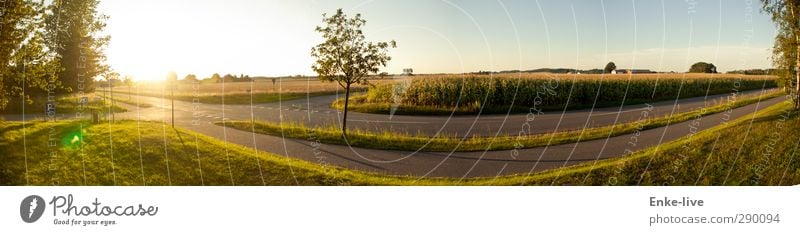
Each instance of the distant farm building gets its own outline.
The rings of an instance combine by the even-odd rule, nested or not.
[[[642,74],[657,73],[655,72],[650,70],[644,69],[616,69],[611,72],[613,74]]]

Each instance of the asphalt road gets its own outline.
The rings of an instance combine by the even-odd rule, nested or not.
[[[546,111],[542,113],[533,113],[534,121],[529,121],[531,114],[513,114],[430,116],[416,116],[371,114],[352,112],[348,114],[348,127],[379,132],[388,131],[432,136],[437,135],[466,137],[477,136],[518,135],[526,122],[531,127],[526,129],[526,134],[537,134],[604,126],[639,120],[642,111],[648,110],[649,117],[666,116],[671,114],[689,111],[726,102],[732,94],[723,94],[713,96],[692,98],[646,104],[567,111]],[[279,102],[248,105],[226,105],[223,112],[223,106],[179,101],[175,102],[177,119],[195,119],[219,121],[225,118],[229,120],[261,120],[275,122],[291,122],[302,123],[308,126],[341,126],[342,113],[330,107],[331,102],[339,97],[331,95]],[[148,103],[161,108],[169,108],[170,103],[160,98],[140,96],[141,102]],[[755,90],[737,93],[738,99],[759,95],[761,90]],[[143,118],[147,120],[160,120],[161,116],[160,112],[147,112]],[[126,99],[127,95],[120,95],[119,98]]]
[[[784,100],[777,98],[689,121],[640,132],[638,138],[632,134],[582,142],[519,150],[518,155],[512,155],[512,151],[436,152],[395,151],[358,148],[348,146],[321,144],[317,145],[313,139],[305,140],[292,139],[256,134],[212,124],[222,120],[255,120],[302,122],[308,125],[338,125],[339,113],[328,106],[337,96],[323,96],[284,102],[249,105],[214,105],[175,101],[175,117],[177,126],[199,132],[228,142],[282,155],[301,159],[325,165],[333,165],[353,169],[399,175],[410,175],[420,177],[489,177],[501,175],[531,173],[603,159],[621,156],[630,151],[635,151],[671,141],[750,114]],[[456,116],[392,116],[350,112],[348,126],[361,129],[401,131],[431,135],[438,133],[449,135],[471,136],[475,135],[490,136],[501,134],[518,134],[526,122],[527,114]],[[535,116],[527,133],[538,133],[568,130],[638,121],[645,112],[650,117],[688,111],[720,103],[728,99],[731,94],[677,100],[641,105],[560,112],[546,112]],[[126,105],[130,112],[117,114],[117,119],[160,120],[170,122],[170,101],[166,99],[133,95],[133,100],[149,103],[154,107],[140,109]],[[738,93],[738,97],[758,95],[761,90]],[[127,95],[119,95],[123,100]]]

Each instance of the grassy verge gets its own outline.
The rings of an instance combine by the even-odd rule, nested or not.
[[[186,130],[166,128],[163,123],[125,121],[112,124],[81,125],[76,122],[0,122],[0,185],[232,185],[391,185],[673,185],[787,185],[800,184],[800,158],[796,153],[800,132],[795,130],[800,123],[797,112],[791,111],[788,102],[759,111],[752,121],[749,116],[684,138],[624,157],[598,161],[530,175],[520,175],[490,178],[457,179],[390,176],[356,171],[321,165],[253,150],[238,145],[230,144]],[[49,146],[51,136],[61,140],[57,146]]]
[[[800,124],[799,112],[792,110],[792,104],[788,101],[760,111],[753,116],[749,115],[731,122],[727,125],[722,125],[683,138],[622,157],[592,162],[530,175],[522,175],[499,178],[492,184],[553,185],[795,185],[800,184],[800,153],[798,147],[800,143],[800,133],[796,129]]]
[[[103,100],[95,100],[90,98],[86,106],[81,109],[80,98],[78,97],[65,97],[63,98],[59,98],[55,103],[55,109],[56,113],[76,113],[81,111],[85,113],[89,113],[94,111],[101,112],[109,112],[109,104]],[[24,111],[25,114],[45,114],[45,107],[47,103],[46,100],[34,100],[32,104],[25,104]],[[23,114],[23,108],[22,104],[16,103],[12,103],[7,106],[5,110],[2,110],[1,114]],[[127,112],[128,110],[122,107],[115,105],[111,106],[111,111],[116,113],[123,112]]]
[[[145,108],[149,108],[153,106],[152,105],[148,103],[139,102],[131,99],[121,98],[118,97],[118,98],[113,99],[115,103],[121,103],[131,105],[135,107]],[[98,95],[98,96],[106,98],[108,98],[107,96],[103,95]]]
[[[476,111],[475,105],[464,105],[457,107],[447,107],[433,106],[417,105],[397,104],[386,102],[367,102],[368,94],[362,94],[360,95],[355,95],[350,97],[350,102],[348,105],[348,110],[351,111],[364,113],[383,114],[390,114],[393,108],[394,110],[394,114],[399,115],[465,115],[478,113]],[[339,110],[344,110],[344,98],[338,98],[331,105],[332,108]],[[490,109],[485,109],[484,114],[495,113],[505,113],[499,108],[494,108]],[[509,109],[505,109],[506,113]]]
[[[280,123],[256,122],[254,129],[250,121],[225,121],[226,126],[247,131],[254,130],[258,133],[300,139],[316,138],[322,143],[346,145],[367,148],[416,151],[417,150],[435,152],[501,150],[505,150],[537,147],[607,138],[665,126],[671,123],[677,123],[687,121],[695,118],[713,114],[755,103],[759,101],[774,98],[783,94],[783,92],[774,92],[764,95],[735,101],[701,109],[675,114],[670,116],[654,117],[635,122],[578,130],[535,135],[486,137],[475,136],[468,138],[449,136],[438,136],[432,137],[405,133],[387,132],[379,133],[361,130],[353,130],[348,132],[348,138],[346,142],[341,136],[341,130],[333,126],[310,128],[300,124],[292,123]]]
[[[253,149],[231,144],[184,129],[173,129],[161,123],[149,122],[122,121],[111,124],[93,124],[74,122],[29,122],[24,125],[20,122],[0,122],[0,185],[222,185],[372,185],[453,184],[458,182],[446,179],[432,179],[419,181],[410,177],[394,177],[348,170],[330,166],[325,166],[263,152],[256,153]],[[49,146],[49,138],[59,138],[58,146]]]

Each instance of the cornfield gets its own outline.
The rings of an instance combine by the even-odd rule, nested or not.
[[[653,74],[631,75],[607,75],[503,74],[501,75],[442,75],[421,76],[402,82],[380,85],[370,89],[366,97],[366,103],[391,103],[418,106],[479,108],[484,107],[492,108],[513,106],[549,108],[580,107],[594,105],[601,106],[618,105],[624,100],[626,104],[647,102],[719,94],[753,89],[770,88],[777,86],[773,76],[752,76],[721,74]]]

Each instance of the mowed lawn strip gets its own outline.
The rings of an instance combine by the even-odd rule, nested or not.
[[[296,123],[277,123],[257,121],[254,129],[251,121],[224,121],[227,127],[264,134],[299,139],[308,139],[313,137],[323,143],[345,145],[357,147],[377,149],[436,152],[505,150],[531,148],[607,138],[665,126],[669,124],[682,122],[696,118],[726,111],[783,95],[783,92],[773,92],[759,96],[738,100],[709,107],[662,117],[652,117],[634,122],[585,129],[533,135],[487,137],[475,136],[467,138],[439,135],[434,137],[394,132],[374,132],[357,129],[348,131],[347,140],[342,137],[340,129],[336,126],[316,127],[309,127]],[[222,121],[215,124],[221,125]]]

